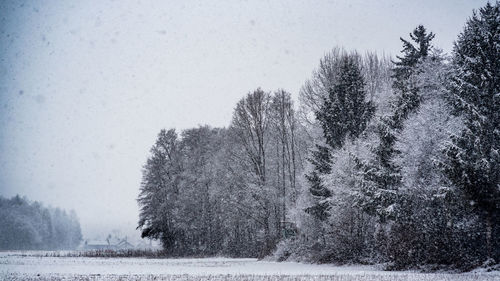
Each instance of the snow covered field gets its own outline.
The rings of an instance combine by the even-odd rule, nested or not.
[[[254,259],[211,258],[195,259],[158,259],[130,258],[38,257],[20,252],[0,252],[0,280],[277,280],[336,280],[340,281],[369,280],[420,280],[446,281],[457,280],[463,281],[468,280],[500,280],[500,273],[472,273],[458,274],[438,273],[392,272],[382,271],[370,266],[343,266],[319,265],[283,262],[258,261]]]

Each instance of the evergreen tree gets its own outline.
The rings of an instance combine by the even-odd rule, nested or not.
[[[394,62],[393,75],[393,86],[396,96],[395,102],[392,105],[393,114],[389,116],[384,116],[377,127],[377,132],[379,139],[379,143],[374,149],[374,156],[373,163],[368,164],[359,161],[358,167],[364,175],[366,181],[363,185],[364,192],[368,198],[375,198],[369,202],[359,202],[368,213],[378,214],[382,221],[391,216],[395,210],[394,204],[397,200],[397,189],[401,182],[400,168],[393,162],[394,158],[398,152],[394,146],[397,140],[396,134],[403,129],[403,123],[407,119],[409,114],[416,111],[421,101],[418,87],[414,84],[410,78],[418,68],[418,64],[428,57],[432,48],[431,42],[435,35],[432,32],[428,34],[426,29],[421,24],[409,34],[413,43],[400,37],[403,44],[402,56],[397,56],[398,61]]]
[[[393,87],[398,95],[399,95],[395,105],[395,111],[390,124],[392,128],[401,129],[402,124],[407,118],[408,114],[416,109],[420,103],[420,98],[418,94],[418,88],[412,85],[409,78],[415,72],[417,64],[427,57],[432,49],[432,45],[430,43],[435,36],[432,32],[428,34],[424,26],[420,25],[410,34],[411,40],[415,42],[415,46],[409,41],[402,38],[399,39],[403,42],[403,56],[397,56],[398,61],[394,62],[393,74],[392,77],[394,78]]]
[[[315,198],[317,202],[313,206],[309,207],[305,210],[308,213],[321,220],[327,219],[327,214],[328,206],[324,199],[331,197],[331,192],[323,183],[320,176],[330,173],[331,169],[331,161],[330,150],[327,146],[323,145],[316,144],[316,150],[312,151],[312,157],[308,159],[312,165],[313,169],[310,173],[305,175],[306,178],[310,186],[309,189],[310,194]]]
[[[320,174],[327,174],[331,172],[330,167],[331,160],[330,151],[341,148],[344,144],[346,140],[353,140],[360,136],[365,129],[375,110],[372,102],[366,101],[366,95],[364,79],[361,74],[359,63],[359,58],[357,54],[344,54],[340,59],[339,75],[336,81],[329,91],[329,96],[324,98],[323,104],[320,109],[315,113],[317,119],[321,125],[327,146],[316,145],[317,150],[312,153],[313,158],[309,160],[314,166],[313,172],[306,176],[311,186],[310,191],[313,196],[319,202],[314,206],[306,210],[322,220],[326,218],[328,206],[324,199],[331,196],[331,192],[324,185],[321,181]]]
[[[450,88],[451,102],[456,112],[463,117],[465,127],[459,136],[452,136],[452,143],[446,148],[445,152],[448,159],[444,166],[444,171],[450,181],[464,193],[483,219],[485,225],[486,253],[489,258],[500,258],[498,225],[500,221],[500,140],[500,5],[497,1],[495,5],[487,4],[471,17],[455,43],[453,54],[453,64],[454,71]],[[491,241],[494,236],[496,241]]]
[[[316,116],[322,127],[327,144],[333,149],[337,149],[343,146],[346,139],[354,140],[364,131],[369,121],[373,115],[375,109],[371,102],[366,101],[365,83],[361,74],[357,55],[344,55],[341,60],[340,71],[339,76],[337,81],[330,91],[329,96],[324,99],[323,105],[320,110],[316,112]]]

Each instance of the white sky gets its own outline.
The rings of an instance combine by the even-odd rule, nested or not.
[[[486,1],[462,0],[434,1],[128,1],[13,1],[0,1],[0,195],[10,197],[17,194],[55,206],[75,210],[80,218],[84,236],[106,235],[114,228],[132,236],[137,223],[138,209],[136,202],[141,176],[141,168],[160,129],[174,127],[181,129],[199,125],[228,126],[235,103],[244,95],[259,86],[266,90],[285,88],[296,97],[301,86],[317,65],[321,56],[336,45],[361,51],[371,50],[396,56],[401,48],[400,36],[407,38],[410,31],[420,23],[437,34],[433,43],[447,52],[473,10],[485,5]]]

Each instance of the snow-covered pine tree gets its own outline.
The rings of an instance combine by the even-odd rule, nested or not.
[[[331,89],[328,96],[324,98],[323,104],[320,110],[316,112],[316,117],[319,121],[322,127],[324,136],[328,145],[333,149],[337,149],[343,146],[347,138],[352,140],[357,138],[365,129],[375,110],[372,102],[366,100],[366,95],[364,79],[361,74],[358,55],[354,54],[350,55],[344,55],[341,60],[340,71],[338,79]]]
[[[366,101],[365,83],[360,71],[360,57],[356,54],[343,54],[340,59],[338,76],[328,95],[324,100],[319,110],[315,112],[316,118],[319,122],[323,130],[323,134],[326,141],[326,145],[316,145],[317,150],[313,152],[310,161],[314,167],[313,171],[306,177],[311,185],[310,192],[317,199],[318,203],[306,210],[310,213],[323,220],[327,217],[328,204],[323,200],[331,196],[331,192],[324,185],[321,181],[320,176],[331,172],[330,165],[331,161],[330,156],[330,151],[337,149],[343,146],[346,140],[354,140],[363,132],[374,113],[375,109],[371,101]]]
[[[392,106],[392,114],[388,116],[382,116],[380,123],[377,126],[377,131],[379,142],[377,146],[373,149],[374,157],[372,163],[367,163],[359,160],[358,167],[365,179],[363,190],[364,196],[361,196],[359,204],[369,213],[378,215],[381,220],[383,221],[392,216],[395,211],[395,204],[397,200],[397,190],[401,182],[400,168],[393,161],[395,156],[398,152],[394,146],[397,140],[396,134],[402,129],[404,121],[408,118],[408,115],[418,109],[421,100],[418,87],[409,79],[417,69],[417,65],[428,56],[432,48],[431,42],[435,35],[432,32],[428,33],[424,26],[420,25],[409,34],[413,43],[400,37],[403,44],[402,56],[398,56],[398,61],[394,62],[393,75],[393,86],[396,96]]]
[[[308,182],[310,193],[316,202],[313,206],[308,207],[305,211],[320,220],[325,220],[328,216],[327,212],[328,206],[324,199],[329,198],[331,195],[330,189],[326,188],[320,177],[322,175],[330,173],[331,169],[331,162],[330,149],[325,145],[316,144],[316,150],[312,151],[311,156],[308,160],[312,165],[312,171],[304,176]]]
[[[321,175],[328,174],[330,170],[331,159],[329,146],[325,142],[323,135],[321,126],[317,120],[315,112],[320,111],[325,99],[329,94],[330,90],[336,82],[339,75],[341,58],[346,54],[343,49],[335,47],[321,59],[318,68],[313,73],[312,79],[307,81],[300,91],[299,97],[301,106],[300,107],[299,115],[303,124],[305,124],[304,128],[309,137],[309,141],[312,145],[310,155],[306,158],[311,165],[305,175],[308,187],[304,194],[311,197],[309,203],[314,202],[304,210],[316,219],[323,220],[327,218],[327,205],[324,199],[330,197],[331,193],[324,185],[321,179]]]
[[[464,128],[460,135],[452,136],[452,141],[445,151],[447,158],[444,167],[444,171],[450,181],[466,195],[484,221],[485,227],[486,254],[488,258],[500,259],[500,235],[498,231],[500,223],[500,94],[500,2],[493,4],[488,4],[473,14],[455,43],[452,66],[454,70],[450,90],[450,99],[456,112],[464,118]]]
[[[401,129],[402,124],[409,114],[419,106],[420,102],[418,87],[412,84],[410,79],[411,75],[415,72],[417,64],[423,59],[427,57],[432,49],[431,41],[436,36],[431,31],[428,35],[426,29],[423,25],[419,25],[409,34],[412,41],[416,44],[414,45],[409,41],[402,38],[399,39],[403,42],[403,56],[397,56],[398,61],[394,62],[393,74],[392,77],[394,78],[393,87],[398,95],[395,106],[390,126],[395,129]]]

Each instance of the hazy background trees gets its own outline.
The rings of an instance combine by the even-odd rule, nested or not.
[[[74,211],[69,212],[56,208],[49,208],[45,207],[39,202],[31,202],[24,198],[17,196],[8,199],[0,197],[0,250],[45,250],[74,249],[80,244],[82,237],[79,221]]]

